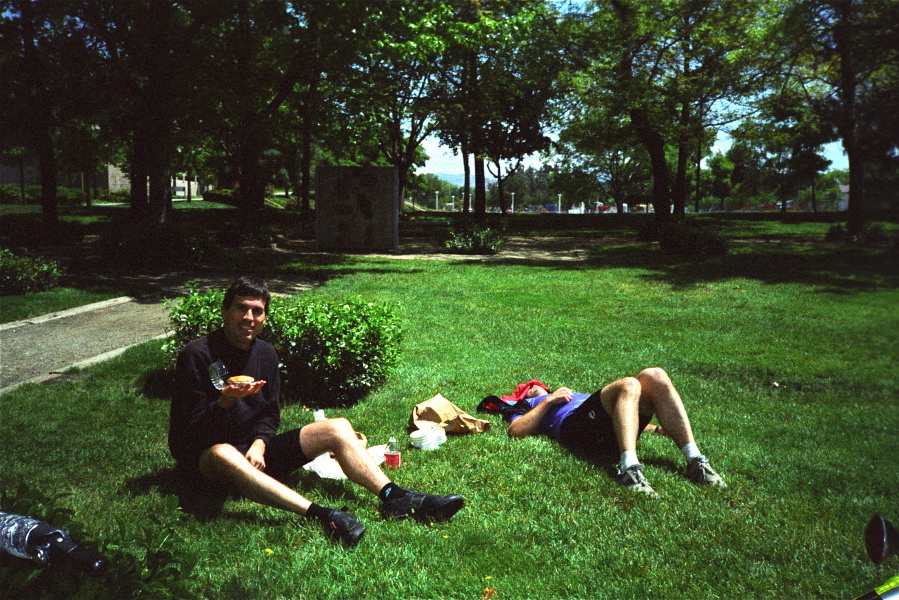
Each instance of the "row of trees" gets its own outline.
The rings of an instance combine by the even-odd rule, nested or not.
[[[127,165],[133,182],[131,204],[136,214],[165,223],[170,205],[171,170],[189,174],[213,169],[220,184],[239,187],[243,210],[250,216],[263,205],[265,186],[283,169],[305,212],[310,208],[311,171],[316,163],[389,165],[398,168],[402,200],[416,168],[425,161],[421,142],[430,135],[457,151],[465,166],[464,207],[478,215],[486,212],[488,172],[495,178],[501,208],[524,156],[541,151],[553,157],[553,186],[605,193],[619,203],[648,191],[659,219],[684,213],[693,189],[699,198],[703,171],[699,167],[720,131],[728,131],[736,142],[727,158],[738,176],[762,153],[786,181],[777,192],[782,198],[809,184],[826,166],[819,155],[822,144],[841,139],[850,163],[850,231],[862,228],[864,169],[886,176],[896,172],[899,89],[899,1],[889,0],[609,0],[574,4],[545,0],[392,0],[386,3],[351,0],[121,0],[0,0],[0,70],[4,110],[0,112],[0,149],[26,147],[37,158],[42,175],[44,219],[56,220],[54,172],[63,140],[78,140],[85,169],[111,159]]]

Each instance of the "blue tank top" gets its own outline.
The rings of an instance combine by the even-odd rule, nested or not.
[[[570,401],[564,404],[560,404],[553,407],[545,414],[539,426],[540,432],[548,435],[554,439],[559,441],[560,428],[563,421],[575,410],[580,407],[583,403],[592,394],[580,393],[574,392]],[[546,394],[532,398],[523,399],[533,408],[542,402],[549,394]],[[523,415],[512,415],[509,421],[510,423]]]

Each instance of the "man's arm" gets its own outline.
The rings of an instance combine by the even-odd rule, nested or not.
[[[510,423],[508,430],[508,436],[516,438],[521,438],[538,433],[540,425],[544,417],[549,410],[556,405],[566,403],[571,400],[572,392],[569,388],[559,388],[559,389],[547,396],[533,409],[525,414],[517,418]]]

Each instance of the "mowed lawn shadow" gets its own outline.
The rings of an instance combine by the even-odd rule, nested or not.
[[[651,271],[640,276],[645,279],[667,283],[676,289],[688,289],[703,285],[735,279],[749,279],[768,284],[785,284],[794,283],[817,287],[819,292],[849,294],[899,288],[899,251],[883,248],[867,248],[827,245],[814,246],[785,243],[763,244],[732,244],[729,253],[723,256],[701,257],[688,257],[669,254],[661,250],[657,244],[644,243],[625,246],[595,247],[588,251],[587,268],[634,268]],[[557,268],[574,268],[574,265],[559,266]],[[584,268],[583,264],[575,268]]]

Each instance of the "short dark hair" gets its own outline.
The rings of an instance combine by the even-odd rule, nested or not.
[[[268,313],[271,296],[265,281],[259,278],[244,276],[233,281],[226,292],[223,301],[223,308],[228,311],[236,296],[240,296],[252,298],[262,298],[264,302],[266,314]]]

